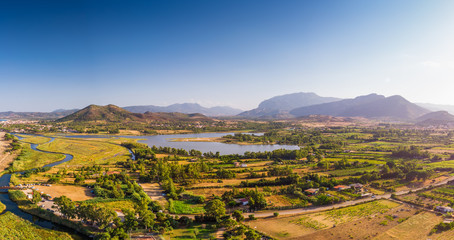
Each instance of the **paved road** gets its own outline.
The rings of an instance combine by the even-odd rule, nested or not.
[[[255,217],[260,217],[260,218],[273,216],[274,212],[278,212],[280,216],[281,215],[286,215],[306,213],[316,212],[321,211],[328,210],[345,207],[378,199],[387,199],[391,198],[391,194],[385,194],[381,195],[375,195],[375,198],[370,197],[356,200],[348,201],[336,204],[325,206],[318,206],[303,208],[284,210],[265,211],[250,213],[244,213],[243,215],[247,218],[250,214],[254,214]],[[393,193],[396,195],[403,195],[409,193],[409,191],[417,191],[425,189],[431,187],[440,186],[445,184],[449,181],[454,179],[454,177],[450,177],[445,180],[435,183],[429,185],[424,187],[416,188],[409,190],[405,190]]]

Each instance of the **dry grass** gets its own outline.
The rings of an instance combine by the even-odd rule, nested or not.
[[[286,197],[285,199],[282,195],[270,195],[272,196],[267,196],[265,197],[267,202],[270,207],[280,207],[292,205],[291,204]]]
[[[437,224],[442,221],[442,217],[429,212],[423,212],[419,214],[412,217],[398,225],[385,232],[373,239],[376,240],[382,240],[395,239],[401,240],[409,239],[407,240],[414,239],[424,239],[431,238],[429,234],[432,228]]]
[[[158,201],[162,206],[166,206],[167,205],[167,201],[163,195],[164,191],[160,186],[158,183],[142,183],[141,186],[147,195],[154,201]]]
[[[15,153],[5,152],[5,151],[9,145],[9,142],[4,140],[4,138],[5,132],[0,132],[0,172],[4,171],[14,160],[17,155],[17,153]]]
[[[52,196],[53,197],[67,196],[69,198],[74,201],[83,201],[88,200],[93,198],[91,192],[89,192],[92,190],[85,187],[69,185],[52,185],[51,187],[43,186],[37,186],[38,191],[43,192]]]
[[[253,221],[246,222],[247,225],[278,239],[301,239],[306,236],[311,236],[304,239],[347,239],[349,238],[336,238],[347,233],[339,233],[333,238],[330,232],[326,233],[328,231],[342,230],[344,225],[361,222],[366,220],[370,221],[370,225],[379,226],[379,222],[383,220],[385,211],[387,215],[389,212],[396,211],[394,208],[398,208],[399,204],[385,200],[381,200],[338,209],[314,213],[277,217],[270,217]],[[318,232],[325,232],[321,237],[317,237]],[[362,229],[354,229],[351,227],[354,231],[362,231]],[[361,236],[367,235],[367,232],[363,232]],[[356,228],[361,228],[359,224]],[[364,239],[362,238],[352,238],[355,239]]]

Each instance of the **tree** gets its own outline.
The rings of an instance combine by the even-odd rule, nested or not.
[[[123,209],[122,211],[125,215],[124,217],[125,219],[123,224],[126,231],[127,232],[131,230],[133,230],[138,226],[138,222],[135,216],[135,211],[127,209]]]
[[[255,232],[256,231],[250,230],[245,233],[246,237],[246,240],[256,240],[260,239],[260,235]]]
[[[243,212],[240,210],[235,210],[232,215],[232,217],[236,219],[237,222],[240,222],[244,220]]]
[[[33,191],[33,196],[32,201],[33,203],[37,203],[41,201],[42,199],[41,194],[39,192],[35,191]]]
[[[220,217],[224,216],[226,211],[225,208],[225,203],[218,199],[214,199],[210,201],[204,206],[205,211],[206,211],[205,215],[209,217],[216,219],[216,221],[219,221]]]
[[[70,199],[63,195],[63,196],[54,199],[54,200],[60,212],[61,213],[66,217],[72,219],[70,218],[75,218],[77,213],[75,203]]]
[[[222,221],[222,226],[223,226],[227,229],[233,229],[237,224],[238,223],[234,220],[230,218],[226,219]]]
[[[151,228],[153,227],[155,223],[155,219],[156,217],[154,213],[152,211],[148,210],[143,210],[139,212],[139,219],[141,223],[145,228],[146,229]]]
[[[249,205],[251,209],[261,209],[266,207],[267,205],[267,203],[265,197],[263,193],[258,191],[258,188],[256,187],[255,191],[251,191],[250,195],[250,199]]]
[[[104,228],[113,221],[113,219],[117,217],[117,215],[114,210],[111,209],[106,207],[101,206],[97,206],[95,211],[96,211],[97,214],[95,219],[100,229],[103,229]]]

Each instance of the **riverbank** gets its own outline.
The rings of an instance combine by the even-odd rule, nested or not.
[[[37,205],[32,203],[27,199],[25,194],[20,190],[9,190],[9,196],[12,201],[16,203],[21,211],[25,212],[38,217],[46,220],[63,226],[78,232],[88,237],[93,234],[88,229],[79,222],[74,222],[67,219],[62,218],[49,211],[44,210]]]
[[[33,240],[42,240],[46,239],[65,240],[70,240],[74,239],[67,233],[42,228],[31,223],[10,212],[6,212],[0,216],[0,239],[10,239]]]
[[[3,173],[10,165],[13,162],[17,155],[17,153],[6,152],[6,151],[9,146],[9,141],[5,141],[4,137],[6,133],[4,132],[0,132],[0,176],[2,175],[2,171]]]

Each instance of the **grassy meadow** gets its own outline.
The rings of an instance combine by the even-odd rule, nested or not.
[[[39,167],[55,162],[62,160],[66,157],[62,154],[48,153],[40,152],[32,150],[28,143],[24,143],[22,146],[22,150],[14,162],[12,163],[11,168],[14,171],[22,171]]]
[[[80,166],[87,165],[104,165],[113,164],[119,161],[124,161],[128,159],[130,155],[127,149],[118,145],[98,140],[73,139],[65,138],[57,138],[52,142],[38,146],[38,149],[47,151],[64,153],[73,155],[75,157],[70,161],[58,166],[59,168],[64,167]]]

